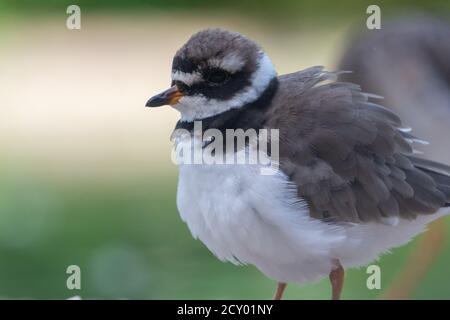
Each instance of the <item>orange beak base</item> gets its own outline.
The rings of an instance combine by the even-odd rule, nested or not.
[[[157,107],[165,105],[173,105],[177,103],[183,96],[183,95],[178,89],[176,85],[175,85],[163,92],[154,96],[147,101],[146,106],[147,107]]]

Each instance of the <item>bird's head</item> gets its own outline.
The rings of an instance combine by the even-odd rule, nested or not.
[[[233,109],[239,108],[256,100],[260,97],[276,75],[275,70],[269,58],[255,42],[240,34],[220,29],[207,29],[194,34],[178,51],[173,59],[172,70],[172,86],[167,90],[149,99],[146,106],[151,107],[166,105],[171,105],[180,112],[182,121],[191,121],[204,119],[224,112]]]

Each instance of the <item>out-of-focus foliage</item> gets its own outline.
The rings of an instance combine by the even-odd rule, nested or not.
[[[406,10],[427,10],[437,13],[441,13],[443,9],[450,9],[450,2],[445,0],[426,1],[422,0],[401,0],[393,1],[385,0],[379,1],[363,0],[359,1],[349,0],[336,1],[326,0],[313,1],[309,0],[221,0],[217,1],[205,0],[131,0],[127,1],[115,0],[80,0],[76,1],[68,0],[45,0],[41,1],[27,0],[0,0],[0,8],[17,12],[30,12],[37,11],[44,12],[60,10],[71,4],[76,4],[90,10],[103,11],[119,10],[124,11],[152,11],[156,10],[165,11],[197,11],[226,10],[233,13],[244,15],[268,18],[273,17],[272,21],[282,24],[287,21],[298,21],[302,19],[317,19],[321,20],[333,18],[343,18],[357,15],[364,11],[370,4],[376,4],[383,7],[384,13],[389,15],[402,13]]]

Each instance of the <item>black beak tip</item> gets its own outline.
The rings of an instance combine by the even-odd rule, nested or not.
[[[151,99],[150,99],[146,102],[145,107],[151,107],[152,105]]]
[[[164,101],[160,97],[156,96],[151,98],[146,102],[145,106],[148,107],[156,107],[164,105]]]

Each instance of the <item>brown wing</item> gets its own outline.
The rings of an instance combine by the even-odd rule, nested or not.
[[[368,101],[368,95],[361,92],[359,86],[353,84],[333,81],[334,74],[325,72],[319,66],[304,71],[280,77],[279,90],[267,115],[267,127],[280,129],[280,160],[281,168],[298,187],[298,195],[307,201],[312,216],[317,218],[353,222],[385,221],[385,218],[394,217],[413,219],[418,215],[433,213],[450,202],[450,167],[426,161],[428,170],[417,164],[421,159],[413,157],[412,142],[415,138],[407,133],[401,131],[402,125],[400,120],[395,114],[381,106]]]

